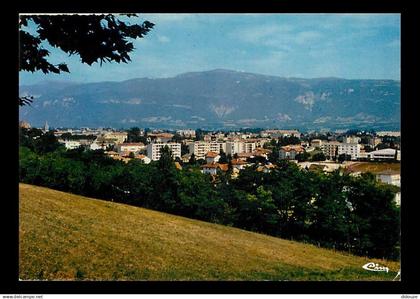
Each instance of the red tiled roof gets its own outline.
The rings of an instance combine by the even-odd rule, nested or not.
[[[235,159],[231,161],[232,165],[243,165],[248,164],[248,163],[242,160],[236,159]]]
[[[216,168],[220,165],[217,163],[208,163],[203,165],[199,166],[202,168]]]
[[[270,164],[266,165],[262,165],[257,167],[257,171],[260,172],[264,170],[265,169],[269,170],[272,169],[277,168],[277,166],[273,164]]]
[[[229,166],[227,165],[229,164],[218,164],[219,168],[223,171],[227,171]]]
[[[282,146],[281,149],[283,149],[283,150],[288,152],[293,150],[297,152],[303,152],[304,150],[302,146],[300,145],[289,145],[285,146]]]
[[[207,151],[206,158],[214,158],[218,156],[219,154],[215,152],[209,151],[208,153]]]
[[[272,152],[271,150],[262,148],[256,148],[253,153],[257,155],[268,154]]]
[[[228,164],[211,163],[208,163],[203,165],[202,164],[201,168],[209,168],[213,169],[218,168],[223,171],[227,171],[228,169]]]
[[[242,158],[246,158],[251,157],[255,154],[253,153],[249,153],[249,152],[247,153],[238,153],[237,156]]]
[[[172,138],[174,135],[170,133],[151,133],[147,135],[150,137],[163,138]]]

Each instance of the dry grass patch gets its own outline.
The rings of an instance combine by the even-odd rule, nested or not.
[[[393,171],[400,172],[401,166],[401,164],[399,163],[377,162],[378,163],[366,162],[358,162],[349,166],[348,169],[349,170],[353,172],[366,172],[377,173],[385,171]]]

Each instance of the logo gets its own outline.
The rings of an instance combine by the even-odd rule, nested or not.
[[[389,272],[389,268],[384,266],[380,266],[379,264],[372,262],[370,262],[362,266],[362,268],[369,271],[384,272]]]

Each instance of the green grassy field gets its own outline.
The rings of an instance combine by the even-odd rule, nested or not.
[[[399,262],[367,259],[329,250],[224,226],[194,220],[136,207],[93,199],[26,184],[19,184],[19,277],[23,280],[393,280],[399,268]],[[377,262],[390,268],[390,272],[373,272],[362,269],[363,265],[371,261]]]

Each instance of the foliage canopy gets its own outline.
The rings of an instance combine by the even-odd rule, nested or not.
[[[40,71],[44,73],[55,73],[70,72],[66,63],[53,64],[47,59],[51,52],[43,47],[43,43],[47,43],[53,47],[57,48],[70,55],[80,55],[81,62],[90,65],[96,62],[102,63],[107,62],[127,63],[132,60],[129,55],[134,49],[131,39],[143,38],[155,25],[148,21],[138,24],[130,24],[111,14],[97,14],[95,15],[25,15],[20,17],[19,30],[20,47],[19,58],[19,71],[27,71],[31,72]],[[19,105],[25,105],[32,102],[33,97],[29,96],[19,97]],[[31,21],[36,27],[36,34],[30,32],[28,26]],[[136,17],[136,14],[125,14],[126,18]]]

